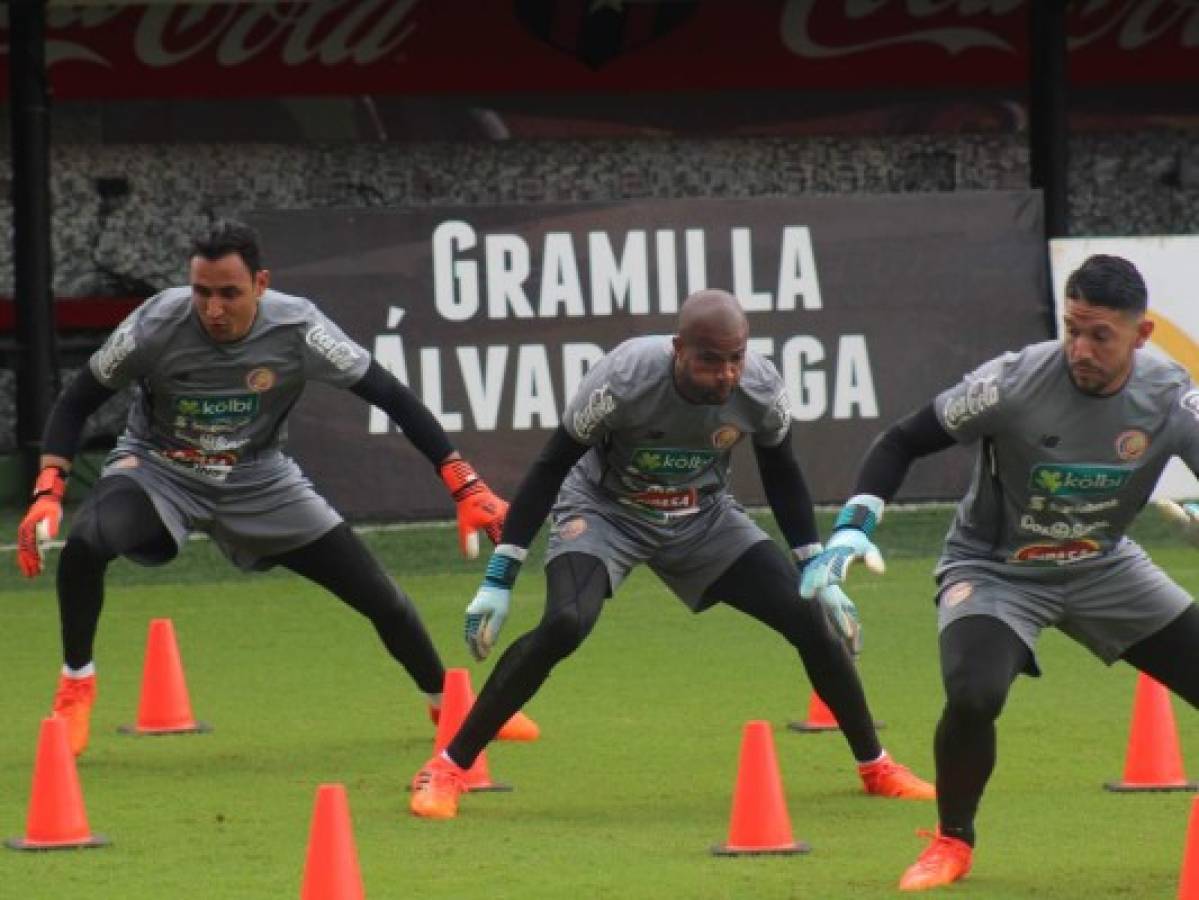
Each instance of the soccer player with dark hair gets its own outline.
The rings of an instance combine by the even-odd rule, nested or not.
[[[445,671],[410,598],[394,583],[355,534],[282,451],[288,415],[310,379],[344,388],[388,413],[441,476],[456,503],[462,551],[475,555],[480,529],[496,540],[507,508],[454,449],[440,424],[420,400],[351,340],[309,300],[271,290],[255,232],[242,223],[223,221],[195,241],[190,258],[190,285],[167,289],[144,302],[119,325],[59,397],[47,421],[33,503],[18,529],[18,563],[26,576],[36,576],[42,569],[40,542],[57,535],[68,475],[86,419],[122,386],[136,385],[126,427],[74,521],[59,560],[57,577],[64,664],[52,710],[67,720],[70,745],[77,755],[86,748],[96,685],[93,645],[103,602],[105,573],[109,562],[121,555],[148,566],[175,558],[190,531],[205,531],[233,563],[245,571],[281,565],[321,585],[371,621],[386,648],[429,698],[430,714],[436,719]],[[536,726],[522,715],[511,722],[509,737],[532,738]]]
[[[414,778],[410,807],[418,817],[455,817],[464,774],[501,725],[540,688],[554,666],[574,651],[592,630],[606,602],[636,564],[645,563],[696,613],[722,601],[777,631],[798,651],[814,689],[834,713],[855,757],[866,792],[889,797],[932,799],[932,787],[892,760],[880,745],[849,648],[859,635],[855,607],[838,587],[820,592],[819,602],[803,602],[798,596],[798,572],[820,549],[811,498],[791,446],[791,416],[786,387],[770,362],[748,348],[748,321],[734,296],[708,289],[689,296],[681,308],[677,335],[634,338],[619,345],[588,372],[557,429],[522,481],[480,589],[466,611],[466,639],[473,654],[481,660],[493,648],[508,610],[511,591],[529,544],[553,507],[553,524],[547,554],[547,598],[542,621],[505,651],[457,734],[443,752],[430,759]],[[791,561],[727,491],[729,459],[735,443],[750,438],[770,507],[795,557]]]
[[[853,496],[840,513],[827,549],[807,568],[800,592],[810,596],[841,582],[852,560],[879,554],[871,539],[886,502],[896,494],[912,461],[959,443],[977,445],[978,457],[970,489],[960,504],[936,571],[941,664],[946,701],[934,738],[939,825],[929,845],[901,878],[900,889],[915,892],[951,883],[967,875],[972,863],[976,812],[996,759],[996,723],[1017,674],[1040,675],[1034,651],[1040,631],[1054,625],[1109,665],[1122,659],[1170,688],[1193,705],[1199,704],[1199,614],[1190,598],[1124,532],[1148,499],[1168,459],[1175,455],[1199,473],[1199,394],[1184,368],[1141,349],[1154,329],[1146,315],[1147,291],[1139,271],[1123,258],[1098,254],[1087,259],[1066,281],[1063,337],[993,359],[879,436],[864,458]],[[1199,534],[1199,521],[1174,505],[1192,535]]]

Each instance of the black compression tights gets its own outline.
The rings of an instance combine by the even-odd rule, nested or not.
[[[444,669],[431,640],[410,598],[387,574],[347,523],[342,522],[320,538],[298,549],[270,558],[269,562],[281,565],[323,587],[370,620],[391,656],[402,665],[420,689],[428,694],[439,694],[443,689]]]
[[[1003,709],[1011,684],[1029,661],[1029,649],[1004,622],[989,616],[973,616],[957,620],[942,632],[940,643],[946,703],[935,737],[938,802],[942,832],[974,843],[974,817],[996,759],[996,720]],[[1130,648],[1121,658],[1158,680],[1195,707],[1199,707],[1199,668],[1192,663],[1199,648],[1199,608],[1193,605],[1167,626]]]
[[[943,833],[974,844],[974,819],[982,794],[996,762],[996,738],[995,721],[1001,712],[1014,679],[1030,663],[1030,651],[1013,630],[1001,620],[990,616],[977,615],[959,619],[945,628],[940,637],[941,664],[946,703],[935,733],[934,743],[939,817]]]
[[[799,602],[796,592],[797,572],[773,542],[764,542],[749,549],[707,592],[714,601],[721,600],[760,620],[786,637],[798,649],[814,686],[842,723],[856,758],[864,761],[876,758],[881,751],[858,677],[848,654],[830,632],[825,616],[817,605]],[[539,625],[512,644],[502,656],[463,725],[447,749],[450,758],[464,767],[469,766],[506,720],[532,697],[557,663],[574,651],[591,631],[610,592],[605,568],[597,558],[581,554],[566,554],[553,560],[547,568],[547,608]]]
[[[58,589],[64,656],[67,665],[78,669],[92,660],[94,640],[104,597],[104,573],[109,562],[119,556],[131,554],[140,559],[166,562],[176,554],[176,546],[145,492],[129,477],[102,478],[80,510],[61,554],[58,571]],[[409,598],[389,578],[349,526],[343,522],[313,543],[270,559],[328,589],[354,609],[370,619],[391,655],[406,669],[419,687],[428,694],[441,692],[444,673],[441,662]]]
[[[858,674],[851,658],[841,641],[834,636],[822,606],[818,601],[802,601],[797,594],[798,575],[796,567],[773,541],[763,541],[751,547],[707,590],[706,598],[724,603],[760,621],[784,637],[797,651],[813,688],[834,714],[857,760],[864,763],[880,756],[881,748]]]
[[[64,660],[71,668],[79,668],[92,661],[94,640],[104,599],[104,576],[108,564],[119,556],[133,553],[142,558],[165,562],[175,556],[178,549],[146,493],[129,477],[112,476],[100,479],[77,514],[60,557],[57,573],[57,586]]]
[[[460,729],[447,748],[448,755],[463,768],[469,767],[502,725],[532,697],[544,682],[555,665],[576,650],[593,628],[610,593],[606,568],[597,557],[579,553],[567,553],[553,559],[546,567],[547,595],[545,611],[538,625],[511,644],[501,657]]]

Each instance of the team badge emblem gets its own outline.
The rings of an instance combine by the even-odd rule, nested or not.
[[[732,425],[723,425],[714,432],[711,437],[712,445],[718,450],[724,450],[733,446],[742,436],[741,431],[736,427]]]
[[[1146,433],[1136,429],[1132,429],[1123,432],[1116,437],[1115,448],[1118,456],[1121,460],[1130,461],[1140,458],[1148,448],[1150,440]]]
[[[971,595],[973,591],[973,584],[968,581],[961,581],[953,584],[946,589],[942,597],[943,601],[948,608],[952,608],[957,606],[966,601]]]
[[[276,374],[270,369],[266,367],[259,367],[250,371],[246,377],[246,384],[249,389],[256,393],[262,393],[271,389],[274,385],[276,381]]]
[[[559,536],[564,540],[574,540],[583,534],[587,529],[587,524],[585,519],[579,516],[567,520],[560,525],[558,529]]]

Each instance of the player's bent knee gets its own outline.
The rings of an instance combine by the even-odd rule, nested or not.
[[[551,658],[560,659],[572,654],[582,643],[589,632],[593,623],[584,619],[575,608],[566,607],[556,611],[542,620],[532,634],[538,650]]]

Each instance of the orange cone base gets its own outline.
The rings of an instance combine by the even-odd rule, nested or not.
[[[84,839],[65,842],[42,842],[30,841],[24,838],[9,838],[4,841],[5,845],[11,849],[22,851],[43,851],[96,848],[108,846],[111,840],[101,835],[93,834]]]
[[[1154,784],[1150,783],[1110,782],[1105,783],[1104,788],[1112,792],[1192,792],[1199,791],[1199,783],[1185,782]]]
[[[209,733],[213,731],[212,726],[199,720],[188,724],[163,728],[151,728],[128,724],[117,727],[118,733],[134,736],[154,736],[178,734],[188,734]]]
[[[805,842],[799,841],[790,844],[774,847],[739,847],[734,845],[722,844],[712,846],[711,851],[712,855],[728,857],[738,856],[775,855],[789,855],[804,854],[810,852],[811,846]]]
[[[482,784],[467,784],[467,793],[507,792],[512,792],[514,789],[513,785],[488,781]]]
[[[839,725],[834,722],[830,724],[808,720],[803,721],[793,721],[788,723],[787,728],[792,731],[803,733],[816,733],[836,731],[840,730]]]
[[[830,724],[824,722],[809,720],[803,721],[793,721],[788,723],[787,727],[789,730],[801,733],[820,733],[840,730],[839,725],[834,722]],[[877,730],[885,728],[885,722],[875,722],[873,727]]]

